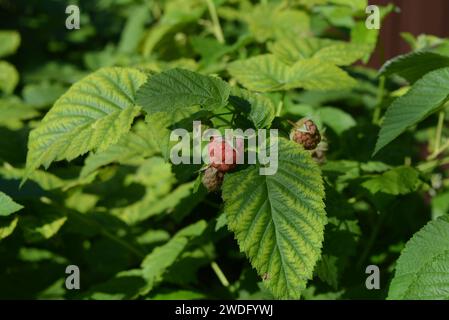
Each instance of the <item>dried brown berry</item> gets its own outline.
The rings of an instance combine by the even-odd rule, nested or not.
[[[205,171],[203,176],[202,178],[202,182],[203,184],[209,192],[211,192],[219,190],[222,184],[224,176],[224,173],[220,171],[213,167],[209,166]]]
[[[316,125],[312,120],[306,119],[302,119],[296,123],[293,129],[290,134],[290,139],[303,146],[307,150],[313,150],[317,147],[321,140],[321,136],[319,131]]]
[[[322,140],[318,145],[316,149],[312,151],[312,158],[320,165],[325,163],[326,161],[326,153],[328,149],[328,144],[324,136],[323,136]]]

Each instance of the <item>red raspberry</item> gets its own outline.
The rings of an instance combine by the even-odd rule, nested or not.
[[[237,160],[237,155],[243,151],[243,139],[237,139],[236,148],[233,148],[230,143],[224,140],[220,137],[212,137],[211,141],[208,146],[210,161],[210,165],[216,169],[221,172],[227,172],[231,170],[235,169]]]

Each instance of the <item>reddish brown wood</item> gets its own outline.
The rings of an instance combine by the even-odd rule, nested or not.
[[[369,3],[374,4],[384,5],[392,2],[401,9],[401,13],[393,13],[385,20],[381,29],[381,33],[377,51],[370,62],[370,66],[377,67],[381,65],[387,60],[399,54],[407,52],[410,49],[406,42],[401,38],[400,33],[407,32],[417,35],[425,33],[436,35],[442,37],[449,37],[449,0],[370,0]]]

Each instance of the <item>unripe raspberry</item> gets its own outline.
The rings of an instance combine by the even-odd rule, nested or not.
[[[290,134],[290,139],[303,146],[307,150],[312,150],[317,147],[321,140],[321,136],[319,131],[317,127],[313,121],[308,119],[302,119],[296,123],[293,129]]]
[[[217,191],[221,186],[223,181],[224,175],[224,173],[217,170],[216,168],[212,167],[207,167],[205,171],[202,180],[203,185],[204,185],[209,192]]]
[[[221,172],[227,172],[234,169],[237,165],[237,156],[243,154],[243,139],[236,139],[236,146],[234,149],[231,144],[220,137],[213,137],[210,142],[208,148],[210,160],[210,165],[216,169]]]

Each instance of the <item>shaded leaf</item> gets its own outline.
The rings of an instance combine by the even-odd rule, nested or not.
[[[404,78],[411,83],[413,83],[429,72],[439,68],[449,67],[449,57],[426,51],[418,51],[396,57],[386,62],[382,67],[379,72],[380,75],[390,76],[391,74],[396,74]]]
[[[252,121],[256,128],[266,128],[270,126],[275,116],[276,112],[276,108],[273,103],[270,99],[260,94],[252,93],[249,91],[235,87],[232,90],[232,94],[230,98],[230,103],[236,107],[242,109],[247,112],[249,108],[249,117],[251,121]]]
[[[141,265],[142,275],[147,282],[145,289],[140,294],[146,294],[151,291],[156,284],[161,280],[164,273],[174,262],[184,250],[188,244],[190,239],[198,236],[202,234],[206,227],[205,221],[199,221],[199,222],[184,228],[174,235],[172,239],[165,244],[154,249],[150,254],[146,256]]]
[[[423,120],[428,116],[439,109],[449,98],[449,90],[447,86],[449,82],[449,68],[443,68],[429,73],[415,83],[409,91],[404,95],[398,98],[389,106],[380,130],[374,153],[375,154],[381,149],[395,139],[408,128]]]
[[[405,166],[397,167],[386,172],[380,175],[370,179],[362,183],[362,186],[368,189],[372,193],[374,194],[378,192],[381,192],[394,195],[407,194],[416,191],[419,186],[421,182],[419,178],[419,173],[416,169]]]

